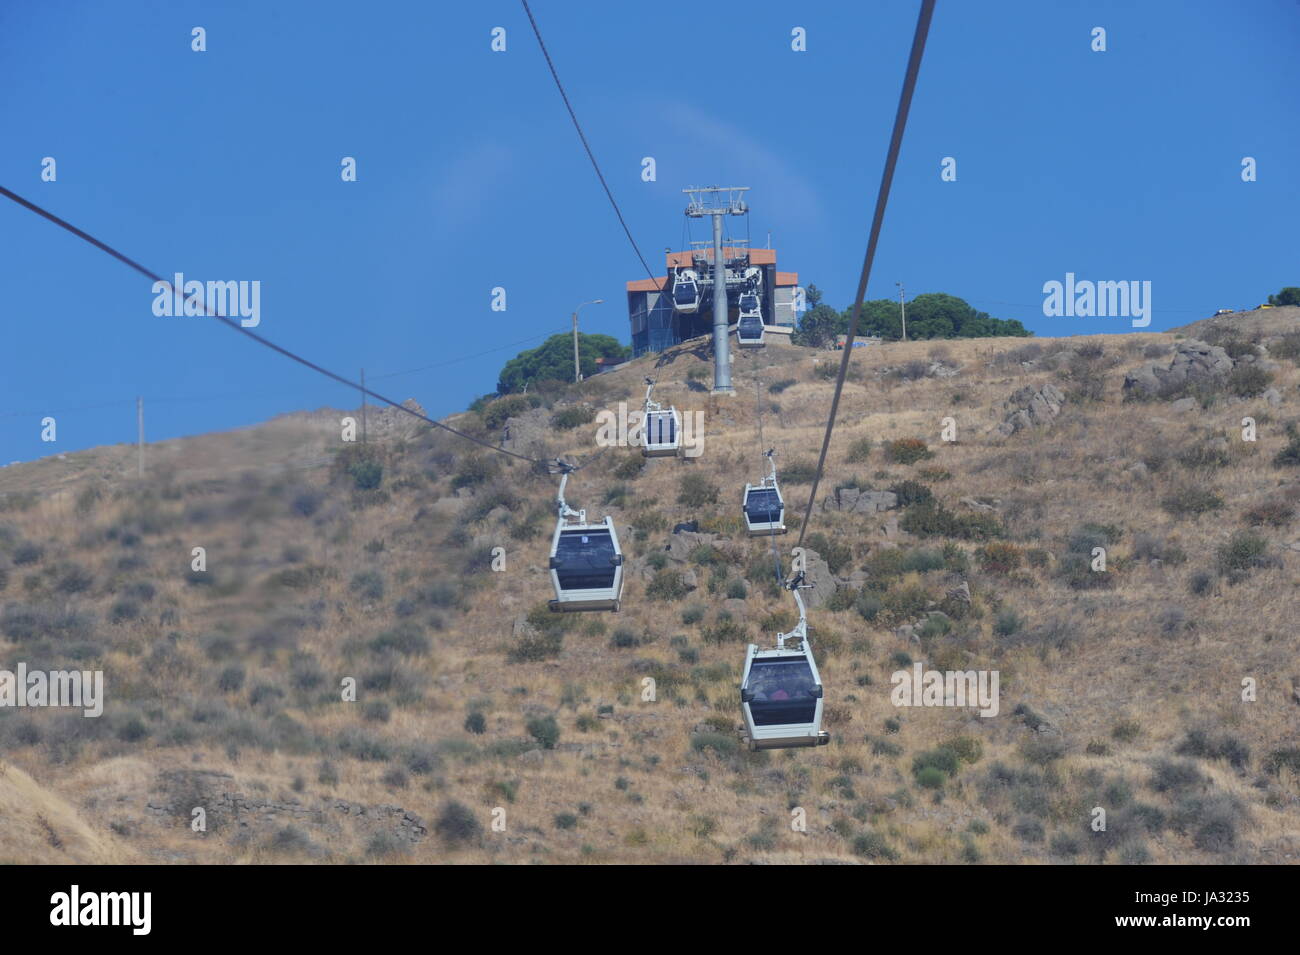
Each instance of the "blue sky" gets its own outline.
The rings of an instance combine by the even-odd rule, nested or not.
[[[445,415],[490,389],[513,348],[435,368],[425,367],[565,328],[576,303],[603,297],[582,311],[583,328],[628,339],[624,282],[643,276],[582,151],[518,3],[14,2],[0,6],[0,181],[167,276],[261,282],[261,334],[346,375],[365,367],[377,391]],[[945,290],[1044,335],[1129,331],[1128,319],[1043,318],[1043,283],[1072,271],[1082,279],[1151,281],[1155,330],[1183,324],[1221,307],[1252,306],[1300,277],[1296,224],[1300,210],[1300,4],[1290,0],[1227,2],[938,2],[868,297]],[[836,307],[851,302],[919,2],[747,2],[717,31],[697,4],[534,0],[533,10],[601,165],[646,256],[658,270],[664,248],[682,244],[683,185],[750,185],[752,243],[773,239],[780,267],[818,285]],[[296,409],[356,405],[355,395],[202,318],[157,318],[148,280],[17,206],[0,202],[0,397],[0,463],[135,439],[134,396],[144,395],[150,440],[236,427]],[[40,418],[58,418],[58,443],[40,441]],[[342,157],[357,158],[358,182],[340,181]],[[206,28],[208,52],[190,51],[192,27]],[[657,182],[641,182],[641,157],[657,159]],[[1242,157],[1257,159],[1258,182],[1241,182]],[[490,51],[491,28],[507,29],[507,52]],[[1107,29],[1107,52],[1089,49],[1094,26]],[[956,158],[957,182],[940,181],[940,161]],[[56,158],[58,181],[41,182],[41,160]],[[490,310],[493,287],[507,288],[507,311]],[[789,49],[794,26],[807,30],[807,52]]]

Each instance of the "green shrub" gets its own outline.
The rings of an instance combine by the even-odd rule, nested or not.
[[[781,483],[789,485],[804,484],[811,484],[817,472],[815,464],[801,460],[790,462],[779,469],[779,476]]]
[[[237,664],[233,664],[223,669],[218,677],[217,686],[223,692],[237,692],[242,688],[245,680],[245,671],[243,667]]]
[[[701,732],[693,735],[691,741],[692,749],[699,753],[710,749],[721,756],[729,756],[735,754],[739,751],[739,741],[733,736],[715,732]]]
[[[914,504],[924,504],[933,500],[933,494],[930,488],[924,484],[914,480],[908,479],[889,486],[888,490],[897,496],[897,502],[900,507],[908,507]]]
[[[482,831],[481,824],[470,808],[456,801],[450,801],[442,806],[434,828],[435,832],[446,842],[456,845],[464,844],[479,837]]]
[[[428,654],[431,648],[430,641],[418,625],[409,621],[404,621],[392,628],[382,632],[370,643],[369,648],[372,652],[382,654],[391,651],[407,656],[420,656]]]
[[[679,504],[690,508],[703,507],[716,504],[719,491],[718,487],[707,480],[703,475],[691,473],[684,476],[680,482],[677,500]]]
[[[997,515],[985,512],[957,515],[950,511],[937,501],[929,501],[911,507],[906,511],[899,526],[904,530],[921,537],[940,536],[969,540],[988,540],[1003,537],[1005,532]]]
[[[509,418],[517,416],[532,408],[540,406],[541,398],[535,395],[509,395],[491,402],[481,412],[485,427],[494,431],[501,429]]]
[[[976,558],[983,570],[991,574],[1007,575],[1019,569],[1023,558],[1023,554],[1020,548],[1013,544],[1004,542],[993,542],[983,546],[976,551]]]
[[[1262,526],[1283,527],[1288,525],[1294,517],[1296,507],[1289,501],[1279,496],[1260,503],[1248,509],[1243,515],[1244,521],[1253,526]]]
[[[657,601],[674,601],[682,599],[689,591],[680,573],[670,568],[658,571],[646,590],[647,596]]]
[[[1289,331],[1269,345],[1269,352],[1272,357],[1281,359],[1300,360],[1300,331]]]
[[[385,589],[383,577],[378,571],[367,570],[355,574],[351,581],[351,590],[364,600],[375,601],[382,599]]]
[[[936,790],[941,789],[948,778],[941,769],[931,766],[920,768],[915,774],[917,784],[923,788]]]
[[[553,715],[538,717],[533,717],[526,722],[526,730],[529,735],[546,750],[554,749],[560,737],[560,728]]]
[[[1300,776],[1300,748],[1287,748],[1271,751],[1264,761],[1264,770],[1273,775],[1278,775],[1285,769],[1294,775]]]
[[[1239,738],[1226,733],[1213,734],[1207,730],[1198,728],[1187,731],[1185,738],[1175,749],[1175,754],[1205,759],[1224,759],[1237,769],[1242,769],[1248,764],[1250,757],[1250,747]]]
[[[871,439],[867,437],[861,437],[853,441],[849,446],[846,458],[846,462],[855,464],[865,462],[869,459],[873,446]]]
[[[633,480],[640,476],[645,466],[645,458],[639,454],[626,456],[611,472],[615,478],[625,481]]]
[[[1172,490],[1161,499],[1161,507],[1168,513],[1175,517],[1182,517],[1198,515],[1220,509],[1224,503],[1223,499],[1212,491],[1193,485],[1183,485]]]
[[[808,543],[811,549],[826,560],[831,572],[838,575],[841,571],[852,559],[852,547],[841,538],[828,537],[825,533],[817,532],[808,536]]]
[[[1232,394],[1245,398],[1258,396],[1268,388],[1272,380],[1272,375],[1255,363],[1248,364],[1238,364],[1230,373],[1227,380],[1227,388]]]
[[[500,472],[500,466],[495,456],[490,457],[486,455],[472,455],[462,459],[460,467],[452,479],[452,489],[480,486],[497,477]]]
[[[624,627],[620,627],[615,630],[610,639],[610,644],[611,649],[628,649],[635,648],[641,645],[642,641],[640,637],[633,631]]]
[[[551,420],[554,427],[560,430],[569,430],[592,422],[595,417],[595,410],[586,406],[571,406],[560,411],[553,415]]]
[[[1286,432],[1289,439],[1288,443],[1274,456],[1273,463],[1275,467],[1291,467],[1300,466],[1300,431],[1293,422],[1286,426]],[[14,563],[18,562],[16,555]]]
[[[876,832],[863,832],[853,840],[853,850],[855,854],[868,858],[881,859],[888,861],[895,861],[898,857],[897,851],[890,847],[884,837]]]
[[[867,621],[874,621],[883,609],[883,602],[878,596],[864,589],[858,594],[854,606],[858,613]]]
[[[901,438],[886,443],[884,447],[887,459],[894,463],[908,465],[934,457],[924,440],[915,438]]]
[[[997,635],[1006,637],[1014,635],[1022,629],[1024,621],[1012,608],[1004,608],[998,612],[994,625],[994,631]]]
[[[925,788],[936,789],[941,788],[945,780],[956,775],[960,764],[958,754],[944,745],[921,753],[913,758],[912,771],[919,785]]]
[[[704,628],[701,635],[705,643],[715,645],[738,642],[744,642],[747,638],[747,634],[743,626],[728,616],[720,616],[713,626]]]
[[[1243,530],[1234,533],[1230,539],[1218,548],[1217,557],[1220,570],[1226,573],[1241,573],[1265,564],[1268,547],[1267,540],[1252,532]]]

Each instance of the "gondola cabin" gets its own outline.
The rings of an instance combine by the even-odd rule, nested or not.
[[[550,609],[557,612],[619,610],[624,577],[623,556],[611,517],[606,516],[602,524],[566,523],[563,518],[557,525],[551,546],[549,568],[556,598],[549,602]]]
[[[781,535],[788,531],[784,523],[784,503],[778,487],[762,485],[758,486],[746,485],[743,502],[742,513],[748,534],[752,537]]]
[[[672,293],[673,306],[676,311],[687,314],[695,313],[699,310],[701,296],[697,272],[692,269],[685,269],[675,272]]]
[[[739,319],[737,327],[737,342],[740,348],[760,348],[765,346],[765,332],[764,325],[760,317],[754,316],[744,316]]]
[[[672,456],[677,454],[681,446],[680,425],[680,415],[674,408],[663,410],[651,410],[644,414],[642,452],[645,457],[658,456]]]
[[[821,730],[823,710],[823,687],[807,640],[800,640],[800,648],[760,649],[751,643],[748,648],[741,685],[741,703],[748,745],[750,751],[770,749],[820,746],[829,743],[829,734]]]

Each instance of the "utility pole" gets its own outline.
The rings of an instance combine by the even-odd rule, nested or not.
[[[726,289],[726,265],[723,255],[723,218],[728,215],[745,215],[749,211],[742,195],[749,187],[714,187],[704,188],[691,187],[683,190],[690,198],[685,215],[694,218],[713,217],[713,337],[715,364],[714,394],[734,394],[731,378],[731,365],[728,334],[728,307]]]
[[[360,374],[361,395],[362,405],[361,409],[362,413],[362,434],[363,444],[367,442],[367,407],[365,377],[365,372],[363,367]]]
[[[906,342],[906,326],[904,296],[904,288],[901,282],[895,282],[899,289],[900,307],[900,312],[902,324],[902,341]]]
[[[137,403],[138,445],[138,477],[143,478],[144,472],[144,424],[143,401],[142,396],[137,396]]]
[[[574,363],[574,380],[575,384],[581,382],[579,350],[578,312],[584,305],[591,304],[602,304],[604,300],[599,299],[582,303],[572,312],[572,328]]]

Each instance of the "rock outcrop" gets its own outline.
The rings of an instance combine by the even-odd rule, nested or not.
[[[1195,339],[1188,339],[1176,344],[1173,358],[1167,367],[1156,361],[1146,364],[1126,374],[1123,391],[1125,398],[1152,398],[1167,394],[1189,383],[1225,377],[1233,370],[1234,362],[1224,349]]]
[[[897,507],[897,495],[892,492],[863,490],[853,487],[839,488],[824,500],[823,509],[845,512],[864,513],[873,513],[890,510]]]
[[[1043,427],[1051,424],[1059,414],[1065,402],[1065,396],[1055,385],[1048,383],[1036,390],[1031,386],[1026,386],[1013,393],[1003,407],[1009,414],[997,429],[998,433],[1009,436],[1029,427]]]

